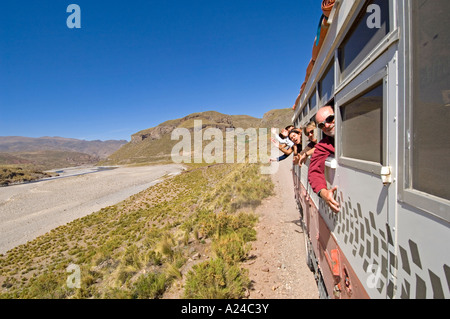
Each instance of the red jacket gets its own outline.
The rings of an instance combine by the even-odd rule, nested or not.
[[[315,145],[315,150],[311,158],[308,173],[308,180],[312,188],[315,193],[319,192],[322,188],[327,188],[327,184],[324,173],[325,171],[325,161],[327,157],[335,153],[334,141],[333,137],[325,136],[320,142]]]

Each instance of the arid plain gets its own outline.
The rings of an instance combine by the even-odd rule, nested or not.
[[[90,173],[93,168],[78,168],[78,170],[70,169],[70,176],[31,183],[4,187],[0,188],[0,254],[6,251],[46,233],[55,228],[111,205],[115,204],[155,184],[165,175],[176,174],[184,170],[181,165],[172,164],[168,165],[162,165],[127,167],[122,167]]]

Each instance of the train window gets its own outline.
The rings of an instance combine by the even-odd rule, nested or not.
[[[450,34],[448,30],[450,23],[449,15],[450,9],[450,1],[444,0],[422,1],[412,1],[412,88],[412,108],[411,112],[412,118],[410,131],[411,155],[410,153],[411,175],[410,181],[412,188],[450,201],[450,171],[448,167],[448,160],[450,156],[450,127],[449,123],[450,115],[450,64],[449,53]]]
[[[308,105],[307,103],[303,109],[303,117],[305,117],[308,113]]]
[[[339,62],[341,74],[340,80],[342,80],[361,62],[390,31],[390,7],[389,0],[371,0],[373,1],[368,1],[361,11],[361,13],[356,20],[350,31],[339,48]]]
[[[316,92],[315,89],[309,100],[309,110],[311,110],[315,108],[316,106],[316,100],[317,100],[316,96]]]
[[[340,110],[342,120],[341,129],[342,156],[355,159],[368,161],[383,164],[382,143],[382,121],[383,99],[383,86],[380,82],[378,85],[358,97],[347,104],[343,105]]]
[[[332,62],[328,67],[325,72],[323,77],[320,81],[319,84],[319,97],[321,105],[326,105],[329,100],[333,98],[335,85],[334,84],[334,63]]]

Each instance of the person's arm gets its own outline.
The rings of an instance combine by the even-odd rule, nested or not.
[[[276,162],[274,161],[278,162],[283,160],[287,158],[288,157],[290,156],[288,155],[284,154],[280,156],[275,159],[271,158],[270,157],[269,162]]]
[[[284,155],[285,155],[289,156],[293,151],[293,149],[291,148],[286,149],[280,146],[279,149],[280,151],[284,153]]]
[[[302,144],[294,144],[292,148],[293,148],[294,154],[295,156],[299,154],[301,152]]]
[[[286,150],[290,148],[289,147],[285,142],[284,140],[281,140],[282,143],[280,144],[281,143],[273,138],[271,138],[271,142],[278,148],[282,151],[286,146]],[[280,140],[279,136],[278,139],[279,140]]]
[[[311,156],[314,152],[315,151],[315,147],[314,147],[310,149],[305,152],[305,153],[307,156]]]
[[[335,200],[334,195],[334,194],[337,190],[337,186],[336,186],[329,190],[326,188],[322,189],[318,192],[318,196],[322,198],[326,203],[335,213],[339,212],[340,208],[340,204]]]
[[[289,157],[289,156],[290,155],[285,154],[281,155],[281,156],[277,158],[278,163],[279,162]]]
[[[327,184],[324,173],[325,171],[325,162],[329,155],[334,154],[335,150],[333,144],[330,143],[326,137],[322,141],[315,145],[315,150],[311,159],[308,172],[308,180],[314,192],[317,193],[323,188],[327,188]]]
[[[300,153],[298,156],[299,159],[297,164],[301,167],[306,161],[307,157],[306,153]]]
[[[322,143],[316,144],[315,150],[311,159],[308,174],[308,180],[314,192],[318,194],[329,206],[334,212],[339,212],[339,204],[334,198],[334,193],[337,189],[337,186],[330,190],[328,190],[326,181],[324,173],[325,171],[325,161],[329,155],[334,154],[334,147],[330,144]]]
[[[325,161],[329,154],[323,147],[322,145],[318,144],[314,153],[311,159],[308,172],[308,180],[314,192],[317,193],[322,189],[327,188],[326,180],[324,175],[325,165]]]
[[[315,148],[306,149],[306,147],[300,154],[300,159],[298,165],[301,166],[306,162],[307,158],[313,154],[315,149]]]
[[[274,135],[276,139],[279,143],[284,144],[285,143],[283,138],[282,140],[281,137],[277,134],[276,134]]]
[[[293,157],[293,165],[297,165],[299,164],[300,156],[299,154],[295,155]]]

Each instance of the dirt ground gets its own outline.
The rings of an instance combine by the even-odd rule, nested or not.
[[[304,236],[300,222],[300,215],[295,203],[293,182],[291,170],[293,162],[289,159],[280,162],[278,171],[271,176],[275,186],[275,194],[264,201],[254,212],[260,217],[257,229],[257,241],[252,243],[251,258],[244,265],[249,271],[249,276],[253,286],[249,293],[249,299],[318,299],[318,290],[313,274],[306,265],[306,258]]]

